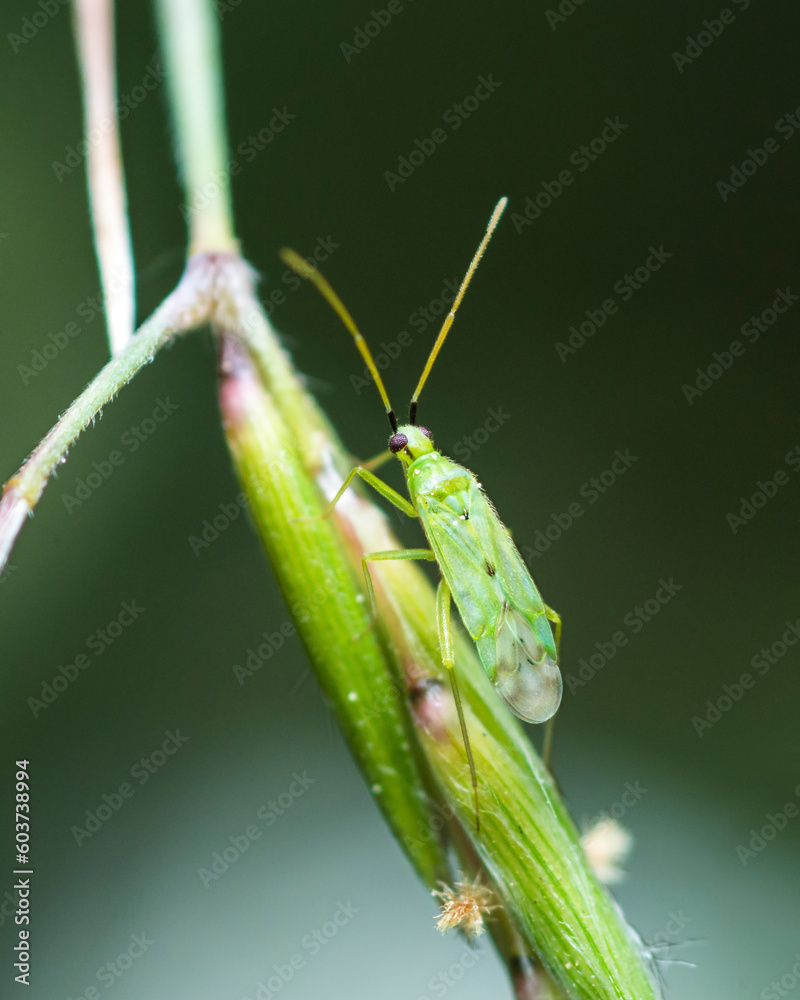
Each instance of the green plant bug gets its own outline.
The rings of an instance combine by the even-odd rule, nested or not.
[[[455,314],[508,200],[500,199],[430,353],[410,402],[408,423],[399,425],[371,352],[346,308],[318,269],[290,249],[283,249],[280,257],[300,275],[312,281],[349,330],[377,386],[392,429],[387,449],[401,461],[410,499],[406,499],[362,465],[353,468],[323,514],[326,518],[357,475],[408,516],[419,519],[430,548],[365,553],[362,563],[374,617],[378,615],[368,563],[383,560],[413,559],[437,561],[441,575],[437,593],[437,622],[441,656],[450,677],[470,768],[477,812],[477,780],[456,679],[450,621],[451,596],[478,651],[483,666],[499,695],[516,715],[531,724],[552,720],[562,698],[562,681],[558,664],[561,618],[544,603],[515,544],[471,471],[451,460],[436,448],[430,431],[416,422],[418,398],[453,322]],[[545,742],[545,760],[549,754],[549,732]]]

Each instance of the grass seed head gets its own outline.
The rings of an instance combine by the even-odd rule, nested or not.
[[[478,875],[473,882],[466,878],[456,882],[453,889],[441,882],[442,890],[433,890],[433,894],[441,900],[441,913],[436,917],[438,929],[443,933],[454,928],[461,928],[469,938],[480,936],[484,930],[484,917],[500,905],[492,902],[494,894],[490,888],[482,884]]]

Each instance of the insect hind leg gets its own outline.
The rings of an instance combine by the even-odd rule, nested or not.
[[[456,706],[463,741],[470,771],[475,811],[476,833],[480,833],[477,774],[475,766],[455,670],[454,655],[450,622],[450,589],[442,578],[437,589],[437,622],[442,660],[447,670]]]
[[[555,639],[557,659],[560,659],[560,647],[562,624],[562,620],[560,615],[556,611],[545,604],[544,606],[545,614],[549,621],[555,625]]]
[[[365,553],[362,558],[362,565],[371,611],[371,618],[366,627],[354,639],[359,639],[375,625],[378,617],[378,612],[373,583],[369,568],[369,562],[404,560],[422,560],[435,561],[434,553],[428,549],[397,549]]]

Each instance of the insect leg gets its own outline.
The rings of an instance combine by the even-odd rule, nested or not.
[[[387,449],[385,449],[367,461],[362,462],[363,467],[371,471],[383,465],[395,457],[392,452]]]
[[[363,466],[355,466],[347,476],[339,490],[326,509],[322,517],[327,518],[343,494],[357,475],[403,512],[411,517],[418,517],[417,512],[410,502]]]
[[[449,675],[465,749],[469,765],[474,800],[476,823],[476,833],[480,833],[477,775],[468,734],[454,666],[454,656],[450,623],[450,605],[451,593],[445,581],[441,578],[437,591],[437,619],[441,656]]]
[[[372,614],[371,620],[364,631],[359,634],[358,638],[374,626],[378,616],[378,612],[373,585],[368,563],[372,561],[411,560],[424,560],[435,561],[434,553],[428,549],[397,549],[365,553],[362,559],[362,563]]]
[[[555,715],[548,720],[546,727],[542,755],[545,766],[549,769],[549,765],[552,749],[554,731]],[[549,621],[553,622],[555,626],[555,637],[557,660],[560,660],[560,645],[562,622],[560,615],[547,605],[544,605],[545,609],[545,613]]]
[[[560,659],[560,642],[561,636],[562,620],[560,616],[556,611],[545,604],[544,607],[546,616],[555,626],[555,638],[557,659]]]

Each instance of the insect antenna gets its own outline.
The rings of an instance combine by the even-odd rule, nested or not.
[[[409,424],[415,424],[418,398],[447,335],[469,284],[492,235],[507,204],[507,197],[502,197],[496,206],[489,221],[485,234],[471,262],[451,308],[441,328],[410,402],[409,413]]]
[[[299,275],[311,281],[335,311],[353,337],[357,348],[365,362],[381,396],[393,432],[397,432],[398,422],[379,372],[365,339],[358,329],[351,315],[320,271],[292,249],[282,248],[280,252],[281,259]]]

